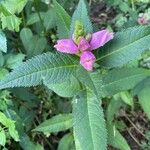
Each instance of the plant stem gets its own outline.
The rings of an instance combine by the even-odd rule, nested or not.
[[[127,131],[132,138],[138,145],[139,147],[140,145],[140,144],[136,138],[134,137],[130,131],[131,130],[127,130]]]
[[[132,10],[135,11],[135,9],[134,0],[131,0]]]
[[[21,12],[23,23],[24,27],[26,27],[25,16],[24,17],[24,12],[23,11]]]
[[[41,15],[39,11],[38,1],[36,0],[34,0],[34,6],[39,18],[44,31],[45,36],[46,34],[46,30],[42,19]]]

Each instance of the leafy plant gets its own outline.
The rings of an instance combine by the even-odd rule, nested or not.
[[[7,0],[0,1],[0,17],[1,21],[0,42],[1,47],[0,50],[0,90],[0,101],[2,105],[0,107],[0,145],[4,148],[8,138],[18,142],[23,149],[28,150],[41,150],[44,148],[38,142],[34,143],[33,140],[39,137],[47,142],[48,147],[53,150],[54,148],[50,142],[45,139],[45,134],[48,138],[51,135],[58,135],[60,141],[57,150],[106,150],[109,145],[122,150],[129,150],[131,149],[126,140],[117,126],[117,121],[115,118],[120,108],[129,107],[134,108],[134,96],[137,96],[139,103],[150,120],[149,101],[149,81],[150,71],[148,67],[144,67],[148,62],[143,61],[143,53],[146,53],[150,47],[150,26],[136,26],[125,29],[114,34],[107,29],[93,33],[96,30],[90,21],[88,4],[86,0],[80,0],[76,9],[71,17],[59,3],[55,0],[52,1],[52,5],[44,1],[34,1],[19,0],[15,1]],[[117,6],[125,13],[130,13],[131,9],[127,3],[121,0],[113,2]],[[42,109],[48,110],[40,118],[40,122],[37,116],[41,115]],[[53,99],[53,92],[62,97],[55,96],[55,102]],[[32,130],[32,140],[27,133]],[[71,53],[69,54],[62,54],[61,52]],[[20,32],[13,35],[12,32]],[[58,38],[57,44],[53,46]],[[142,60],[144,63],[137,63]],[[132,65],[135,61],[137,65]],[[17,54],[12,51],[17,51]],[[64,1],[64,4],[68,2]],[[63,106],[65,110],[62,110]]]

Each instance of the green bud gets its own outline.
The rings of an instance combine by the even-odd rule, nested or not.
[[[89,43],[92,37],[92,34],[88,33],[85,38]]]
[[[85,33],[83,24],[79,21],[77,20],[75,23],[75,29],[73,35],[73,39],[76,44],[79,44],[80,40],[81,37],[86,35],[85,34]]]

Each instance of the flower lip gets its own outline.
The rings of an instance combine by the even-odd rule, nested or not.
[[[63,40],[58,40],[56,45],[53,46],[58,50],[56,51],[59,51],[64,53],[77,54],[78,52],[78,47],[77,46],[72,39],[61,39]]]
[[[89,50],[90,50],[91,47],[88,41],[83,37],[81,37],[80,40],[80,42],[78,46],[78,49],[82,52]]]
[[[89,51],[86,51],[82,53],[80,57],[80,63],[86,70],[91,71],[93,70],[93,66],[96,60],[96,59],[93,53]]]

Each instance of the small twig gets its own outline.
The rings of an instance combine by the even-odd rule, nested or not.
[[[143,137],[148,140],[146,136],[139,130],[141,129],[138,129],[136,125],[131,121],[129,117],[125,115],[125,117],[131,124]]]
[[[127,131],[131,137],[138,145],[139,146],[141,146],[137,139],[136,139],[130,131],[129,128]]]
[[[89,0],[89,6],[91,6],[92,2],[92,0]]]

